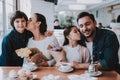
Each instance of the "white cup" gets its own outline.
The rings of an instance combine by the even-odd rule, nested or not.
[[[16,71],[14,70],[10,70],[9,75],[9,77],[13,78],[12,77],[14,78],[18,76]]]
[[[71,69],[71,66],[66,64],[64,64],[60,66],[60,70],[61,69],[65,71],[67,71]]]

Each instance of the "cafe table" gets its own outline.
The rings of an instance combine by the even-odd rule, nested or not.
[[[71,72],[65,72],[67,73],[63,72],[60,72],[57,67],[39,67],[37,70],[33,71],[33,74],[37,75],[38,80],[39,80],[44,76],[46,76],[50,74],[57,75],[61,76],[63,80],[70,80],[66,77],[69,75],[73,75],[76,74],[77,75],[84,74],[86,70],[74,70]],[[102,73],[102,75],[96,77],[98,77],[98,80],[120,80],[120,76],[117,72],[113,71],[101,71]],[[0,67],[0,80],[5,80],[8,76],[10,70],[16,70],[17,71],[21,69],[21,67]]]

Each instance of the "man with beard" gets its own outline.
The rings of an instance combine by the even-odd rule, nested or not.
[[[117,37],[114,32],[110,31],[111,30],[100,29],[96,27],[96,21],[93,15],[89,13],[85,12],[83,12],[79,14],[77,18],[78,27],[83,36],[82,39],[82,44],[88,48],[91,54],[91,61],[92,61],[97,65],[98,69],[111,70],[115,70],[120,73],[119,63],[118,56],[119,43]]]

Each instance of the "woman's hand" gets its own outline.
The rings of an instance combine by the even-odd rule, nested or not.
[[[39,66],[48,66],[48,63],[46,58],[42,55],[38,53],[36,53],[36,54],[30,57],[29,60],[30,62],[34,62],[35,63]]]
[[[45,34],[45,36],[49,37],[47,36],[52,36],[54,32],[54,31],[48,30]]]

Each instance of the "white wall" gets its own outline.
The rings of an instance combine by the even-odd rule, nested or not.
[[[101,22],[103,25],[104,26],[108,26],[110,23],[112,18],[111,14],[107,12],[106,8],[99,10],[98,11],[98,17],[96,16],[96,12],[95,10],[95,15],[94,13],[97,23]]]
[[[24,11],[27,15],[29,17],[34,13],[38,13],[43,14],[46,18],[47,23],[48,27],[48,29],[53,29],[54,15],[54,3],[42,1],[43,0],[21,0],[20,3],[20,10]]]
[[[107,11],[109,10],[106,8],[102,8],[104,9],[99,9],[98,12],[98,17],[96,17],[96,11],[98,10],[93,11],[95,10],[91,11],[94,15],[96,19],[97,22],[101,22],[104,26],[106,26],[110,25],[112,19],[114,16],[114,19],[117,19],[118,15],[120,15],[120,9],[111,10],[113,11],[111,13]]]
[[[53,29],[54,13],[54,4],[50,2],[47,2],[39,0],[31,0],[31,14],[35,13],[39,13],[43,14],[46,18],[48,27],[48,29]]]
[[[18,8],[19,9],[24,12],[25,12],[28,17],[32,16],[31,15],[31,1],[29,0],[17,0],[19,1]]]
[[[114,16],[116,20],[119,14],[120,16],[120,9],[117,9],[112,11],[113,12],[115,16]]]

